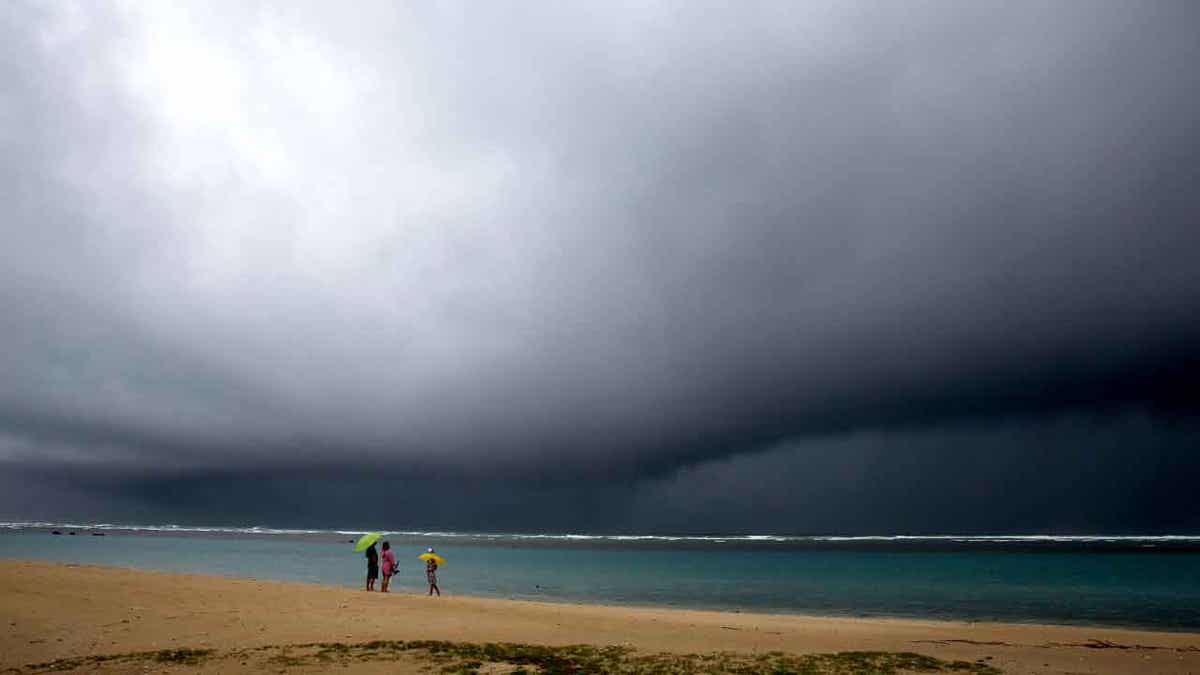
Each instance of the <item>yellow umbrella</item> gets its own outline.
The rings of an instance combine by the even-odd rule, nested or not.
[[[430,552],[419,554],[418,558],[422,560],[432,560],[439,566],[445,565],[445,559],[436,553]]]
[[[358,541],[355,546],[355,551],[359,552],[363,551],[383,536],[376,532],[372,532],[363,535]]]

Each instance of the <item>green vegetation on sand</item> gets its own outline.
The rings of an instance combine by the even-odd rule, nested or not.
[[[912,652],[848,652],[813,654],[711,652],[707,654],[642,653],[626,647],[578,645],[554,646],[502,643],[477,644],[436,641],[376,641],[364,643],[320,643],[269,646],[220,652],[202,649],[182,649],[72,658],[26,666],[25,673],[76,671],[101,672],[111,669],[126,669],[135,662],[185,666],[230,659],[244,664],[253,661],[277,670],[312,665],[351,665],[356,662],[399,661],[422,663],[442,673],[477,673],[484,669],[490,673],[565,675],[637,674],[668,675],[699,673],[718,675],[831,675],[953,672],[980,675],[995,675],[1000,671],[981,662],[945,661]]]

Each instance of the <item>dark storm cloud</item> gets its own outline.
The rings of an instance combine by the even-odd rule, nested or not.
[[[833,3],[686,7],[364,6],[347,13],[323,7],[8,5],[0,13],[0,202],[0,306],[5,338],[0,360],[0,455],[10,467],[108,481],[115,492],[130,481],[205,480],[216,472],[382,472],[421,476],[520,476],[531,485],[590,475],[611,488],[630,476],[668,477],[681,467],[775,444],[875,432],[904,434],[967,423],[1024,425],[1072,414],[1148,414],[1158,425],[1195,415],[1191,383],[1200,373],[1200,191],[1200,84],[1189,65],[1200,61],[1192,2],[1088,6],[948,2],[874,6]]]
[[[1195,532],[1200,524],[1191,489],[1200,479],[1200,464],[1195,461],[1196,422],[1165,425],[1144,414],[1112,416],[1074,415],[1020,424],[970,422],[917,431],[866,432],[780,444],[765,451],[695,464],[664,477],[631,482],[510,481],[421,473],[404,464],[367,471],[315,472],[291,470],[133,473],[94,467],[73,473],[57,466],[39,472],[34,481],[0,480],[0,490],[28,496],[24,509],[9,517],[100,520],[106,522],[156,522],[409,530],[578,531],[706,534],[744,531],[787,534],[1106,533]]]

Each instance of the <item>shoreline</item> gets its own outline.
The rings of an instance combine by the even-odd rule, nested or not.
[[[652,611],[688,611],[712,613],[786,618],[791,617],[808,620],[890,621],[916,623],[1037,627],[1044,628],[1069,628],[1191,635],[1200,635],[1200,628],[1130,624],[1089,622],[1050,622],[1033,619],[1027,621],[982,619],[963,617],[933,617],[917,615],[873,614],[824,614],[766,608],[736,608],[716,606],[597,602],[573,599],[563,596],[509,596],[450,592],[446,595],[460,598],[541,604],[555,606],[559,605]],[[72,568],[94,568],[142,573],[205,577],[220,579],[291,584],[320,588],[362,591],[356,586],[268,577],[259,577],[207,572],[184,572],[129,565],[114,565],[87,563],[65,563],[34,558],[0,558],[0,570],[7,562],[61,565]],[[394,595],[413,595],[410,591],[400,587]]]
[[[890,653],[912,652],[944,660],[987,664],[1006,672],[1200,672],[1200,633],[1044,624],[945,621],[923,619],[837,617],[568,603],[449,595],[436,599],[408,592],[384,594],[321,584],[10,559],[0,561],[0,617],[7,626],[0,640],[0,670],[68,658],[164,649],[254,649],[335,641],[356,644],[384,640],[438,640],[456,643],[514,643],[557,646],[581,644],[621,647],[649,653],[689,654],[710,652],[811,654],[862,651]]]
[[[606,598],[583,598],[543,591],[539,593],[489,593],[485,592],[463,593],[455,597],[473,597],[520,602],[528,602],[651,610],[715,611],[715,613],[747,614],[829,620],[874,620],[923,621],[993,625],[1088,628],[1187,634],[1200,633],[1200,626],[1194,626],[1165,623],[1143,623],[1114,621],[1060,620],[1034,616],[981,616],[946,614],[903,614],[883,612],[855,614],[850,611],[831,611],[827,613],[802,609],[767,607],[754,607],[750,605],[687,603],[671,604],[633,601],[624,602]],[[110,568],[149,573],[210,575],[226,579],[249,579],[279,581],[283,583],[308,584],[354,590],[358,584],[338,585],[335,581],[290,579],[286,577],[251,577],[233,572],[227,573],[186,569],[179,570],[137,566],[137,562],[129,565],[111,565],[105,562],[80,561],[73,565]],[[0,562],[57,562],[63,559],[58,557],[7,557],[0,555]],[[170,533],[155,533],[149,537],[170,536]],[[147,534],[131,534],[135,537]]]

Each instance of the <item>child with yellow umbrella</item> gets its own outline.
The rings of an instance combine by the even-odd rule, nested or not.
[[[426,562],[426,574],[429,585],[429,595],[432,596],[435,592],[440,598],[440,590],[437,583],[436,571],[440,565],[445,563],[445,560],[435,552],[433,548],[428,548],[426,553],[420,554],[418,557]]]

